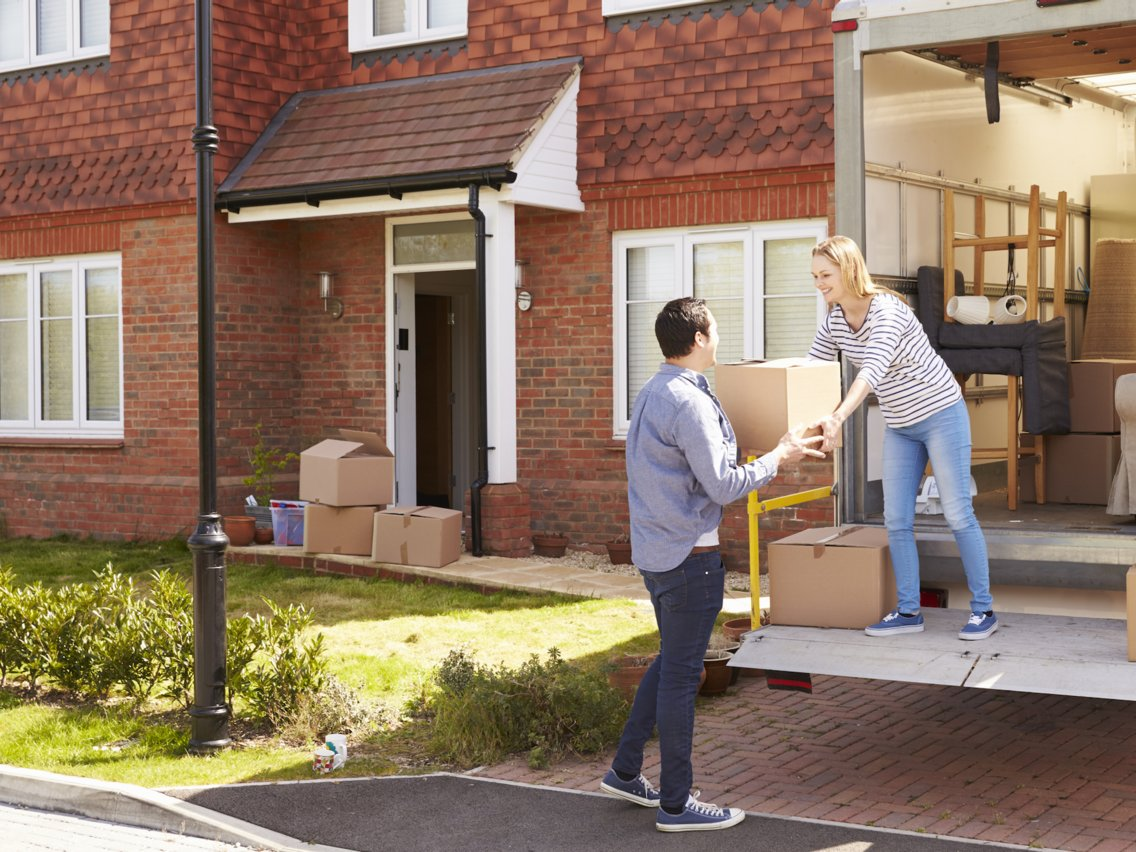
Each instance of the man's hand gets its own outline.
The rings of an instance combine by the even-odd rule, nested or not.
[[[825,458],[825,453],[821,451],[825,440],[825,435],[819,432],[812,426],[807,426],[802,424],[795,427],[783,435],[776,449],[780,456],[780,461],[795,461],[806,456],[818,458]]]

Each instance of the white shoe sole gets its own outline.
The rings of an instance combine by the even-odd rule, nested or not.
[[[676,832],[726,829],[740,823],[745,817],[745,812],[735,809],[735,813],[729,818],[718,822],[710,823],[684,824],[668,824],[656,823],[656,829],[665,832]]]
[[[600,787],[601,791],[607,794],[636,804],[645,807],[656,807],[660,806],[658,801],[647,800],[601,782]]]
[[[979,640],[987,638],[998,630],[999,624],[996,622],[991,628],[981,633],[971,633],[959,632],[959,638],[965,640]]]
[[[883,636],[923,632],[926,625],[922,624],[882,628],[867,627],[864,632],[870,636]]]

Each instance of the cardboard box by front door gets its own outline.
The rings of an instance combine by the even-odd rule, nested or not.
[[[327,439],[301,452],[299,494],[301,500],[335,506],[380,506],[392,503],[394,492],[394,457],[378,434],[342,429],[340,439]]]
[[[1136,361],[1107,359],[1074,360],[1068,364],[1068,383],[1070,398],[1070,431],[1074,433],[1119,433],[1120,421],[1115,406],[1115,385],[1120,376],[1136,372]]]
[[[771,624],[862,629],[877,622],[896,605],[896,587],[890,561],[886,529],[877,527],[848,526],[835,528],[813,528],[770,543],[768,549],[770,598],[770,618]]]
[[[394,506],[375,514],[373,524],[372,557],[374,561],[429,567],[440,567],[457,560],[461,552],[462,513],[457,510],[428,506]]]
[[[304,508],[303,548],[304,552],[369,556],[372,550],[373,519],[378,507],[368,506],[339,507],[310,503]]]
[[[1045,435],[1045,468],[1046,498],[1048,502],[1067,504],[1107,505],[1114,475],[1121,453],[1119,435],[1098,434]],[[1021,499],[1026,502],[1036,502],[1034,459],[1019,461],[1019,482]],[[1032,445],[1033,435],[1022,435],[1023,447]]]
[[[716,393],[736,433],[739,449],[766,452],[773,450],[785,432],[800,424],[811,422],[831,414],[841,402],[841,377],[839,363],[798,358],[788,358],[771,361],[748,361],[716,365],[714,369]]]

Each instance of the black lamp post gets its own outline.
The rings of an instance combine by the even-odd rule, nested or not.
[[[225,553],[228,543],[217,508],[216,450],[216,394],[214,250],[214,209],[213,156],[219,145],[219,135],[212,122],[211,0],[195,0],[195,23],[196,125],[192,135],[196,161],[197,265],[198,284],[199,514],[195,530],[187,542],[194,555],[193,603],[194,607],[194,701],[189,713],[193,721],[189,749],[197,754],[216,750],[229,745],[229,708],[226,702],[226,580]]]

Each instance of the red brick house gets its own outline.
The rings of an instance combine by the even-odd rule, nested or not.
[[[626,530],[623,436],[633,394],[660,361],[650,326],[660,303],[684,293],[708,297],[722,325],[721,359],[803,354],[820,309],[807,272],[809,248],[829,231],[833,165],[831,0],[756,0],[687,4],[654,0],[448,0],[302,2],[213,0],[214,122],[218,128],[216,241],[219,511],[229,514],[243,502],[248,447],[258,423],[271,445],[297,451],[343,427],[380,433],[397,455],[399,501],[470,505],[470,486],[481,474],[479,530],[487,553],[526,554],[532,531],[563,530],[576,545],[596,545]],[[193,2],[184,0],[65,0],[50,14],[30,0],[0,5],[0,483],[0,522],[7,535],[70,534],[122,538],[183,535],[198,511]],[[762,520],[783,529],[833,517],[828,500]],[[744,505],[729,511],[731,564],[745,566]],[[330,299],[320,299],[319,272],[332,272]],[[809,480],[830,481],[823,464],[804,471]],[[295,474],[280,482],[281,497],[295,496]]]

